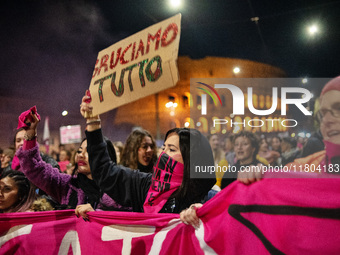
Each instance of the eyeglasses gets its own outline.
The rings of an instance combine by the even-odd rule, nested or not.
[[[317,114],[317,117],[321,122],[325,116],[329,111],[332,117],[333,116],[335,118],[340,118],[340,108],[336,108],[334,109],[320,109]]]

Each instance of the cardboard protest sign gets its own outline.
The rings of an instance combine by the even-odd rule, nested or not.
[[[178,80],[178,71],[176,62],[178,54],[180,35],[180,27],[181,13],[166,20],[156,24],[121,41],[99,52],[91,81],[90,88],[93,110],[92,114],[97,115],[108,111],[130,102],[158,92],[170,87],[175,86]]]

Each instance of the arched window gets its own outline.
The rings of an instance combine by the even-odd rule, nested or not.
[[[248,124],[249,120],[251,120],[251,118],[247,116],[246,118],[245,116],[245,128],[243,128],[247,131],[251,131],[252,129],[253,128],[249,125]]]
[[[221,127],[222,125],[224,126],[225,124],[217,124],[216,124],[214,128],[213,124],[211,126],[211,131],[216,131],[213,133],[220,133],[222,128]],[[212,123],[215,123],[214,122],[214,120],[219,119],[218,117],[212,117]]]
[[[252,99],[253,103],[252,101],[254,108],[258,109],[258,96],[255,94],[253,94]]]
[[[237,133],[243,130],[242,118],[240,116],[236,116],[233,121],[233,133]],[[238,124],[235,124],[236,123]]]
[[[192,101],[190,93],[187,92],[186,91],[182,97],[183,108],[192,107],[193,103],[192,105]]]
[[[261,132],[267,132],[267,122],[265,117],[263,117],[261,118],[262,122],[260,122],[264,125],[261,126]]]
[[[265,102],[266,108],[266,109],[270,109],[272,105],[272,100],[271,96],[267,95],[266,96]]]
[[[265,97],[262,95],[260,95],[259,98],[259,105],[260,109],[263,109],[265,105]]]
[[[268,132],[273,132],[274,130],[274,120],[270,117],[266,119],[269,120],[265,122],[267,122],[267,132],[270,133]]]
[[[204,117],[200,117],[197,123],[196,124],[196,125],[201,132],[206,133],[208,132],[208,122],[206,118]]]

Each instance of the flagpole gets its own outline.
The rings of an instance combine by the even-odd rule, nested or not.
[[[49,141],[50,137],[49,122],[49,117],[46,117],[45,120],[44,127],[43,138],[43,142],[46,148],[46,154],[49,154]]]

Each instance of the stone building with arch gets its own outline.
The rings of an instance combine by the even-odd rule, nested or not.
[[[192,93],[190,90],[190,78],[281,78],[286,76],[285,72],[279,68],[266,64],[248,60],[217,57],[206,57],[202,59],[192,59],[186,56],[178,57],[178,66],[180,78],[176,86],[158,93],[120,107],[116,111],[114,117],[110,120],[105,120],[109,123],[119,132],[121,136],[135,126],[140,126],[150,131],[158,140],[162,140],[167,130],[174,127],[193,127],[198,129],[205,134],[212,133],[238,132],[230,128],[223,128],[217,129],[211,127],[212,120],[204,117],[193,114],[192,108],[200,104],[197,101],[200,95],[199,92]],[[271,99],[271,89],[259,86],[254,88],[253,98],[255,107],[262,109],[269,106]],[[232,107],[232,100],[229,98],[223,98],[223,107],[213,109],[216,114]],[[273,128],[264,128],[249,129],[254,131],[269,132],[277,132],[286,131],[280,128],[275,121]],[[240,122],[245,120],[257,118],[246,112],[244,117],[238,116],[225,116],[235,121]],[[239,73],[234,72],[235,67],[239,67]],[[207,107],[213,108],[213,104],[210,102]],[[274,113],[271,117],[275,118],[279,114]]]

